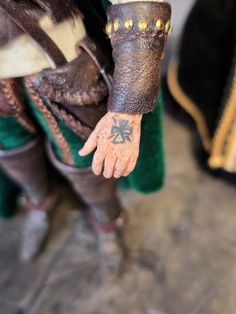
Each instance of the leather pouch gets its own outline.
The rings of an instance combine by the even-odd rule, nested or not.
[[[84,40],[78,43],[77,47],[79,54],[77,58],[71,62],[63,66],[58,67],[54,70],[48,69],[43,71],[35,76],[33,80],[35,86],[38,92],[50,108],[52,112],[79,136],[84,139],[87,139],[99,121],[107,111],[107,103],[111,89],[111,77],[108,73],[108,65],[103,55],[97,46],[87,36]]]

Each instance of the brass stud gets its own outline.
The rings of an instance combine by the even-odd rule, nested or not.
[[[114,20],[113,24],[113,28],[115,32],[119,30],[120,24],[119,20],[117,19],[115,20]]]
[[[157,30],[163,30],[164,28],[164,24],[162,20],[160,19],[157,20],[155,25]]]
[[[131,19],[127,19],[124,23],[124,25],[127,30],[131,30],[133,26],[133,21]]]
[[[170,21],[168,21],[165,27],[165,31],[166,33],[170,33],[172,30],[172,26]]]
[[[112,23],[110,22],[108,22],[106,26],[106,29],[105,30],[108,35],[111,34],[112,30]]]
[[[138,26],[141,31],[144,31],[148,29],[148,22],[145,20],[143,19],[139,21]]]

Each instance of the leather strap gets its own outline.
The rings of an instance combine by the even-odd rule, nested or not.
[[[54,102],[47,100],[46,103],[53,113],[59,120],[64,122],[74,133],[84,140],[87,140],[91,133],[92,133],[93,129],[81,123],[79,119],[75,117],[61,106]]]
[[[27,211],[37,210],[45,212],[48,212],[52,210],[56,205],[59,199],[59,195],[55,189],[41,202],[38,204],[33,204],[31,200],[25,195],[22,196],[21,203],[20,205]]]
[[[117,231],[118,229],[122,229],[125,223],[126,218],[127,218],[125,214],[121,211],[119,215],[115,220],[105,223],[103,223],[97,220],[94,216],[92,212],[90,212],[89,218],[89,222],[92,227],[96,233],[109,233]]]
[[[51,59],[54,63],[56,67],[64,64],[67,62],[66,59],[61,51],[58,47],[44,31],[40,27],[36,19],[35,19],[22,8],[19,4],[12,0],[0,0],[0,8],[4,10],[4,11],[21,29],[32,37],[40,46]]]
[[[90,38],[91,37],[87,36],[81,40],[77,45],[77,49],[83,49],[84,51],[88,53],[88,54],[97,66],[105,82],[106,82],[109,94],[111,95],[112,87],[112,79],[110,67],[110,66],[106,57],[105,59],[104,53],[100,50],[99,46],[94,43]]]

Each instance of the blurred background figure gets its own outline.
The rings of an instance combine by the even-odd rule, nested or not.
[[[197,135],[195,139],[195,151],[202,162],[209,168],[231,180],[235,181],[236,163],[236,52],[236,30],[235,26],[236,10],[236,2],[232,0],[197,0],[194,5],[184,27],[177,58],[173,58],[169,66],[167,78],[168,91],[165,95],[168,104],[172,104],[171,108],[172,114],[179,116],[183,121],[184,112],[191,117],[195,124]],[[177,115],[177,111],[182,113]]]

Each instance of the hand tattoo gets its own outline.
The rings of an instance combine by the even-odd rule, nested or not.
[[[127,141],[131,142],[131,136],[133,132],[133,128],[129,126],[129,120],[125,119],[117,119],[113,117],[114,124],[111,129],[111,134],[108,138],[108,139],[112,139],[112,143],[115,144],[123,144]]]

